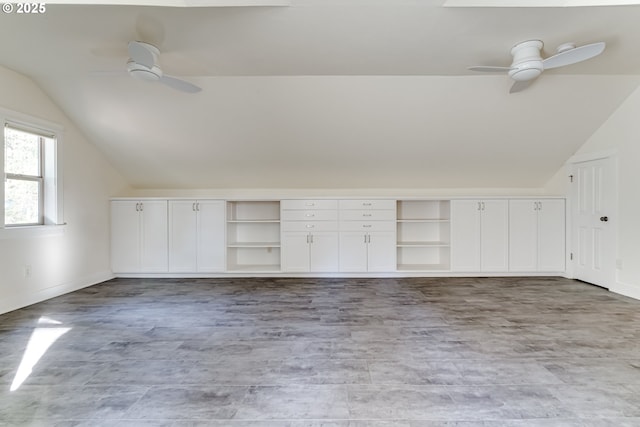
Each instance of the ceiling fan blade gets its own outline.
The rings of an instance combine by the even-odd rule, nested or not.
[[[165,75],[160,78],[160,82],[161,82],[177,90],[184,92],[190,93],[194,93],[198,92],[202,90],[201,88],[193,84],[177,78]]]
[[[135,62],[148,68],[152,68],[154,64],[154,57],[153,53],[148,50],[142,43],[134,41],[130,41],[128,44],[128,50],[130,58],[134,60]]]
[[[509,67],[487,66],[473,66],[467,68],[472,71],[485,72],[507,72],[512,68],[510,67]]]
[[[603,42],[600,42],[578,47],[565,51],[561,52],[543,60],[543,66],[545,70],[574,64],[594,57],[602,53],[607,45]]]
[[[527,88],[531,84],[532,80],[529,80],[525,81],[516,81],[512,86],[510,89],[509,93],[516,93],[522,91]]]

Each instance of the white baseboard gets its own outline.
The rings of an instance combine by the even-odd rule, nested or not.
[[[105,271],[76,279],[70,282],[64,283],[43,289],[36,292],[24,294],[19,294],[12,297],[5,298],[0,302],[0,314],[6,313],[15,310],[37,303],[68,293],[112,279],[115,277],[111,271]]]
[[[636,286],[619,282],[616,282],[615,286],[609,289],[612,292],[632,298],[640,300],[640,286]]]

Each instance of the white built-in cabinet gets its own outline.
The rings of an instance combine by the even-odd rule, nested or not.
[[[167,200],[113,200],[111,204],[111,258],[112,270],[117,273],[162,273],[168,271],[168,233]]]
[[[446,271],[450,269],[450,200],[397,200],[397,271]]]
[[[458,272],[508,272],[509,236],[509,212],[508,200],[499,200],[488,199],[484,200],[451,200],[451,270]]]
[[[525,199],[517,200],[509,200],[509,270],[515,272],[561,272],[565,270],[565,202],[561,199]]]
[[[272,200],[257,201],[253,200],[246,201],[227,201],[227,270],[234,272],[275,272],[280,271],[280,202]]]
[[[281,266],[283,272],[337,272],[339,267],[338,250],[338,213],[336,200],[281,200]]]
[[[560,198],[496,198],[478,199],[298,199],[276,200],[152,199],[114,199],[111,203],[111,260],[114,273],[123,274],[289,273],[403,273],[419,275],[423,273],[561,273],[565,271],[565,200]]]
[[[220,272],[225,270],[225,202],[218,200],[169,200],[169,271],[178,273],[201,272]]]
[[[339,208],[339,272],[393,272],[396,268],[396,200],[340,200],[338,204]]]

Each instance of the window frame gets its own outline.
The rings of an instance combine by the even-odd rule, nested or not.
[[[45,159],[45,139],[49,138],[54,140],[54,145],[56,138],[54,134],[46,135],[41,132],[30,129],[26,129],[22,126],[16,126],[14,123],[5,121],[3,131],[9,128],[13,130],[34,135],[38,137],[38,175],[28,175],[11,173],[5,171],[5,182],[8,180],[38,182],[38,218],[37,222],[31,223],[26,223],[6,224],[6,217],[3,225],[7,228],[12,227],[21,227],[45,225],[45,221],[44,208],[45,204],[44,179],[45,173],[44,169]],[[5,142],[3,133],[3,143]],[[5,197],[2,202],[6,201]]]
[[[7,179],[8,177],[4,169],[4,153],[5,147],[4,138],[5,126],[22,131],[33,133],[51,141],[41,142],[41,148],[40,164],[42,181],[40,185],[42,193],[40,211],[41,217],[41,224],[27,224],[5,225],[5,185],[0,185],[0,239],[16,237],[28,237],[57,234],[63,230],[65,225],[63,214],[62,148],[64,129],[61,125],[29,115],[4,108],[0,106],[0,137],[3,142],[0,146],[0,175]]]

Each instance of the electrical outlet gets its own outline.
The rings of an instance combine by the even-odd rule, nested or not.
[[[24,278],[27,279],[31,277],[31,265],[25,265],[24,268]]]

